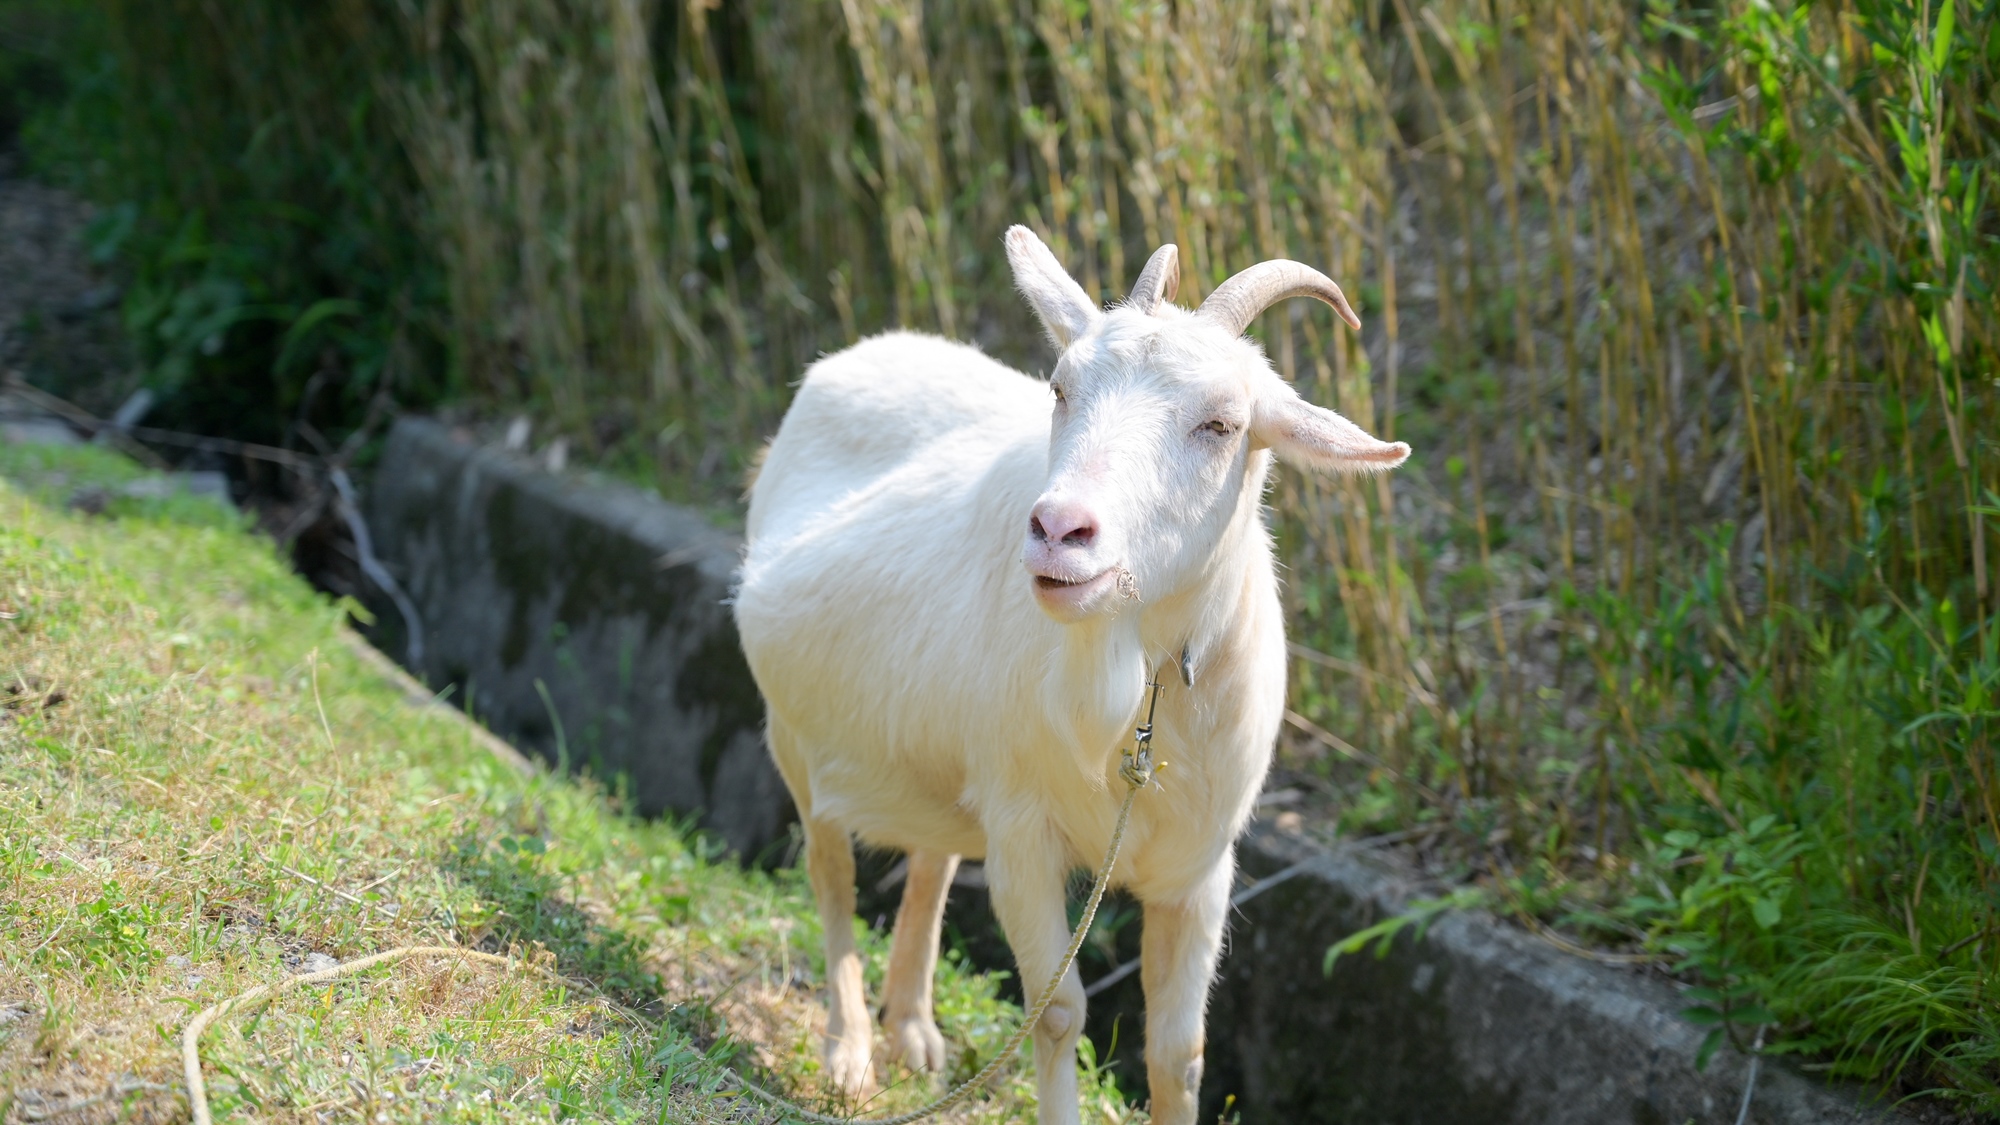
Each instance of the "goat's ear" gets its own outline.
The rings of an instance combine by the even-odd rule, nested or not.
[[[1359,473],[1387,471],[1405,462],[1411,451],[1405,442],[1381,442],[1338,413],[1307,403],[1288,387],[1280,387],[1257,404],[1251,426],[1253,439],[1260,445],[1273,449],[1280,457],[1303,468],[1332,473]]]
[[[1053,343],[1060,351],[1082,335],[1102,313],[1064,269],[1046,245],[1027,226],[1015,225],[1006,232],[1005,245],[1016,286],[1036,313]]]

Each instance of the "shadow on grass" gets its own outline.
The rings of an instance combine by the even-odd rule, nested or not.
[[[443,866],[477,894],[482,908],[479,925],[465,927],[478,935],[476,946],[491,953],[538,946],[554,956],[556,970],[565,977],[589,982],[615,1001],[649,1018],[655,1032],[652,1067],[670,1087],[684,1085],[710,1095],[725,1086],[724,1068],[746,1069],[769,1084],[773,1077],[759,1072],[751,1046],[734,1039],[708,997],[674,1003],[666,999],[664,981],[645,964],[645,943],[635,935],[597,921],[573,901],[567,877],[547,860],[545,842],[536,835],[467,835],[451,845]]]
[[[595,920],[572,900],[567,878],[547,861],[544,840],[534,835],[462,836],[446,854],[444,867],[478,895],[483,911],[478,925],[464,927],[478,935],[478,947],[499,953],[511,946],[542,947],[554,956],[558,973],[590,982],[621,1004],[657,1015],[665,1009],[663,981],[644,964],[644,943],[633,935]]]

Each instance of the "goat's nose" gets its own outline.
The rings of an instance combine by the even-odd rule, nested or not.
[[[1031,534],[1040,541],[1085,549],[1091,545],[1098,531],[1097,520],[1093,512],[1081,503],[1063,500],[1043,500],[1036,505],[1030,519]]]

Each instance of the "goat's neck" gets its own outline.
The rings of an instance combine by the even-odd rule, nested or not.
[[[1268,451],[1252,451],[1233,516],[1202,571],[1187,585],[1144,607],[1139,614],[1139,637],[1151,666],[1161,666],[1162,674],[1179,675],[1171,665],[1186,651],[1198,677],[1200,664],[1242,617],[1253,571],[1270,568],[1268,536],[1261,517],[1261,503],[1271,462]]]
[[[1268,467],[1268,453],[1254,451],[1236,511],[1207,565],[1186,587],[1106,619],[1082,622],[1063,628],[1061,645],[1044,672],[1044,703],[1085,773],[1100,776],[1111,756],[1127,741],[1144,700],[1146,679],[1157,672],[1163,682],[1178,688],[1178,660],[1186,649],[1199,675],[1200,664],[1243,613],[1254,567],[1269,567],[1269,550],[1260,516],[1261,498]]]

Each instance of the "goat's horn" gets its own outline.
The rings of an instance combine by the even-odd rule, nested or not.
[[[1312,296],[1330,305],[1351,328],[1360,329],[1360,321],[1336,283],[1315,269],[1291,260],[1269,260],[1244,269],[1217,287],[1201,305],[1198,314],[1236,334],[1242,333],[1256,316],[1279,301],[1298,296]]]
[[[1179,285],[1178,247],[1171,243],[1160,246],[1149,259],[1131,290],[1128,299],[1129,306],[1143,313],[1152,314],[1162,302],[1172,302]]]

